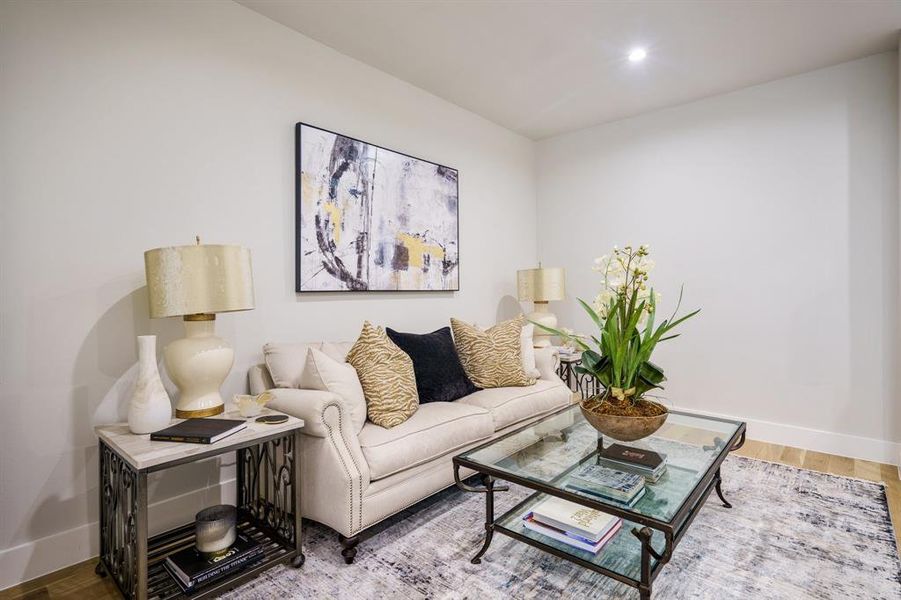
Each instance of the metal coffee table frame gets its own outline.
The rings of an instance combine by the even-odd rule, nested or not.
[[[714,490],[726,509],[733,507],[723,496],[720,468],[727,455],[743,446],[746,434],[746,423],[740,423],[733,435],[723,445],[717,456],[678,509],[670,522],[664,521],[568,492],[560,487],[536,481],[458,456],[453,459],[455,480],[458,487],[468,492],[485,494],[486,504],[485,537],[481,548],[470,561],[478,565],[490,546],[494,533],[498,532],[635,588],[639,591],[641,600],[650,600],[652,591],[652,584],[710,495]],[[515,483],[538,492],[554,496],[640,524],[642,528],[632,528],[631,533],[641,542],[640,579],[635,579],[599,566],[502,526],[494,517],[494,493],[509,490],[508,486],[496,484],[496,478]],[[469,486],[460,477],[460,467],[473,470],[481,475],[482,486]],[[661,552],[652,546],[652,529],[664,533],[665,546]],[[536,425],[531,423],[508,434],[469,451],[473,452],[491,445]],[[671,414],[682,414],[716,421],[733,423],[729,420],[670,410]],[[572,408],[568,407],[545,417],[550,419]],[[522,510],[528,499],[506,514]],[[598,449],[602,442],[599,434]]]

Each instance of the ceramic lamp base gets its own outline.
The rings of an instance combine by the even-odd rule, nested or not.
[[[224,413],[224,404],[206,409],[192,410],[183,410],[176,408],[176,418],[184,419],[195,418],[201,418],[218,415]]]
[[[525,317],[530,321],[552,328],[557,328],[557,317],[552,313],[548,311],[548,302],[534,302],[535,311]],[[536,326],[533,338],[533,347],[538,348],[548,347],[552,345],[552,335],[537,327]]]
[[[172,380],[179,389],[180,395],[176,405],[176,417],[181,418],[198,418],[216,415],[224,412],[224,403],[219,391],[234,362],[234,351],[226,341],[214,335],[214,315],[191,315],[185,318],[186,337],[171,343],[164,350],[165,365]]]

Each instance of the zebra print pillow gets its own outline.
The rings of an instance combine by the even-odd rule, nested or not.
[[[535,384],[535,379],[528,376],[523,370],[521,346],[521,333],[526,319],[521,315],[514,319],[500,323],[484,331],[474,326],[452,318],[451,323],[455,343],[461,362],[468,377],[478,388],[489,388],[515,386],[529,386]]]
[[[418,409],[418,396],[412,359],[387,337],[382,327],[375,328],[367,320],[359,337],[347,354],[346,359],[356,370],[364,392],[369,420],[382,427],[390,428],[405,422]]]

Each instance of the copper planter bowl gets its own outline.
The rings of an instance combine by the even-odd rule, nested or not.
[[[609,437],[619,441],[628,442],[638,440],[650,436],[663,426],[668,416],[668,411],[660,415],[644,417],[636,416],[622,416],[596,413],[586,408],[586,400],[580,403],[580,408],[585,418],[596,430]],[[666,411],[666,407],[660,406]]]

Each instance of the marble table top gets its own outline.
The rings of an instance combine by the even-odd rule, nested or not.
[[[150,441],[150,434],[137,435],[130,432],[126,422],[95,427],[95,434],[113,449],[135,469],[142,470],[177,462],[189,457],[199,459],[227,452],[238,447],[250,445],[257,440],[280,433],[286,433],[304,426],[303,420],[290,416],[286,422],[275,425],[256,423],[254,417],[244,418],[234,409],[214,417],[219,418],[243,420],[247,422],[246,428],[212,444],[204,444],[158,441]],[[264,409],[260,415],[284,414],[270,409]],[[172,419],[171,426],[184,420]]]

